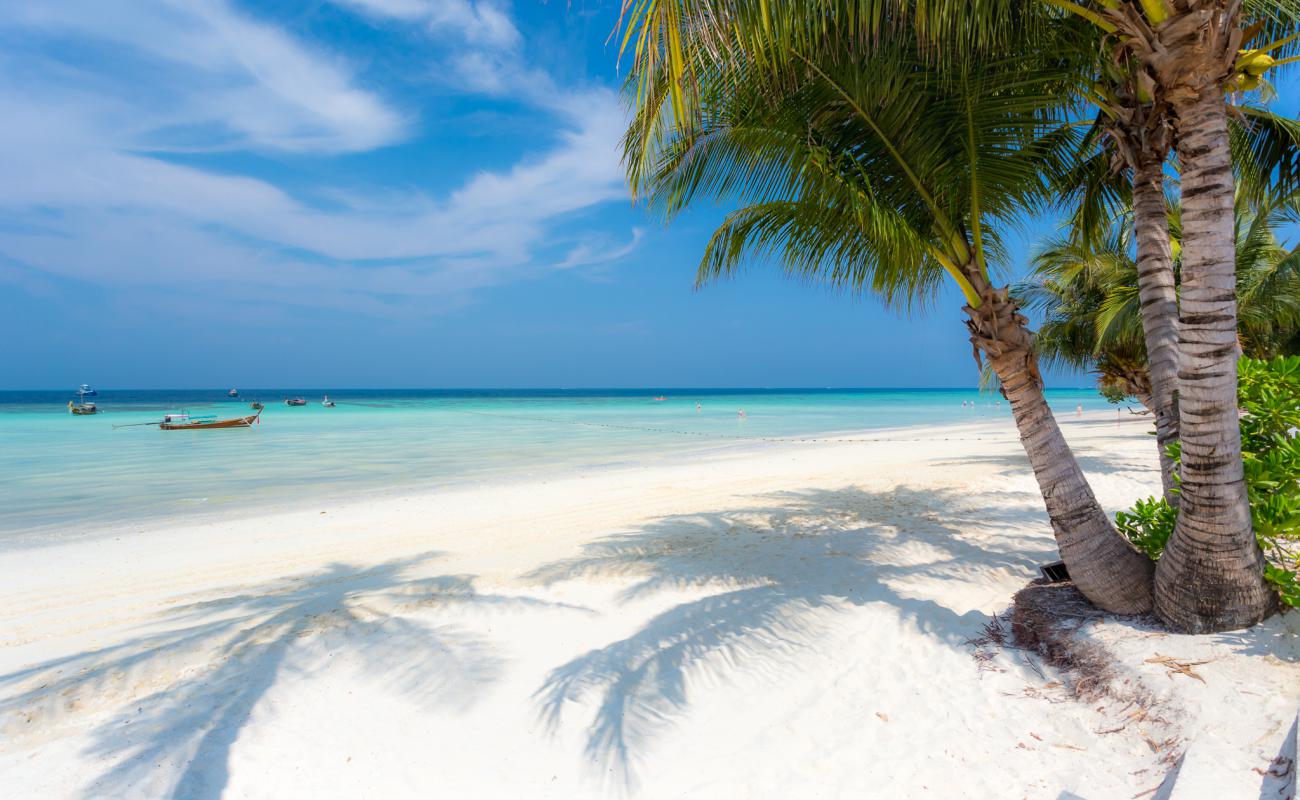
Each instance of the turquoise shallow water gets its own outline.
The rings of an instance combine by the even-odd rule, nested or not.
[[[216,391],[102,391],[95,400],[105,413],[78,418],[67,414],[68,392],[0,392],[0,547],[45,542],[109,526],[174,517],[291,506],[325,496],[340,497],[539,476],[676,459],[756,440],[817,437],[910,425],[1008,417],[1008,405],[971,390],[666,390],[561,391],[330,391],[337,407],[322,408],[320,390],[245,390],[237,402]],[[248,413],[250,398],[266,402],[261,424],[251,429],[164,432],[154,427],[113,427],[159,419],[167,410],[235,417]],[[1106,401],[1093,391],[1051,390],[1048,398],[1059,413],[1106,408]],[[306,408],[286,407],[281,398],[302,395],[311,402]]]

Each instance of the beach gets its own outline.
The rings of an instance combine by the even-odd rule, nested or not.
[[[971,644],[1056,551],[1043,506],[1010,419],[1001,418],[881,429],[833,440],[747,442],[639,463],[539,473],[331,502],[327,493],[289,510],[113,524],[0,549],[0,774],[11,797],[769,797],[1131,797],[1148,790],[1175,791],[1177,762],[1213,746],[1257,789],[1291,738],[1300,692],[1296,612],[1243,632],[1192,638],[1161,634],[1138,623],[1105,622],[1095,635],[1126,657],[1131,681],[1152,687],[1161,713],[1138,718],[1117,702],[1079,703],[1052,670],[1027,653]],[[1108,410],[1061,415],[1063,427],[1103,506],[1111,513],[1160,489],[1154,448],[1144,419]],[[1208,656],[1191,677],[1145,661],[1152,651],[1179,659],[1189,647]]]

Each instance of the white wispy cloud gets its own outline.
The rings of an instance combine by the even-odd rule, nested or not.
[[[536,272],[537,252],[549,246],[548,230],[567,215],[626,195],[616,153],[624,118],[616,96],[606,89],[560,87],[524,62],[515,23],[496,5],[460,0],[339,0],[340,5],[388,24],[414,25],[444,43],[438,55],[454,65],[481,59],[481,75],[511,76],[510,82],[468,84],[467,91],[510,95],[551,118],[554,135],[547,150],[523,154],[512,168],[474,172],[458,187],[438,193],[383,186],[337,192],[325,182],[313,187],[314,195],[350,196],[350,203],[316,206],[265,177],[207,169],[155,156],[159,151],[232,150],[274,154],[363,152],[402,140],[420,115],[400,109],[363,81],[347,59],[216,0],[149,2],[20,2],[0,22],[0,33],[20,32],[38,42],[22,52],[5,52],[0,38],[0,67],[26,62],[28,69],[0,70],[0,208],[13,223],[0,228],[0,253],[41,271],[94,282],[155,287],[182,281],[219,286],[231,300],[253,293],[263,302],[306,303],[378,314],[440,308],[477,289]],[[122,69],[100,71],[53,54],[70,40],[109,49]],[[558,266],[598,259],[601,251],[571,252]],[[141,70],[158,81],[139,85]],[[618,258],[630,251],[615,248],[606,257]]]
[[[630,255],[637,248],[644,235],[644,229],[634,227],[630,240],[625,244],[611,247],[599,242],[591,241],[581,242],[569,250],[564,259],[555,265],[556,269],[564,270],[587,266],[606,264]]]
[[[457,38],[471,45],[514,48],[521,40],[521,35],[507,13],[492,2],[464,0],[335,0],[342,6],[351,7],[376,18],[424,24],[432,34]]]
[[[168,131],[187,131],[206,125],[216,129],[205,137],[211,148],[243,147],[293,151],[338,152],[365,150],[391,143],[405,135],[407,123],[403,116],[374,93],[359,87],[345,58],[307,46],[272,25],[258,22],[217,0],[174,0],[168,3],[145,0],[70,0],[26,2],[7,2],[0,28],[50,41],[50,52],[37,54],[49,78],[31,89],[54,89],[74,95],[91,90],[104,99],[115,98],[143,117],[107,120],[119,129],[100,131],[117,137],[127,133],[154,147],[169,147]],[[87,44],[112,48],[113,62],[102,70],[72,69],[55,54]],[[185,137],[184,148],[197,147],[192,137]]]

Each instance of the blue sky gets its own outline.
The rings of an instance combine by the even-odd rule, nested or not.
[[[733,281],[696,291],[692,286],[698,255],[723,209],[701,208],[666,229],[630,205],[616,149],[623,119],[613,45],[606,46],[617,3],[475,2],[471,0],[318,0],[299,4],[190,0],[10,0],[0,24],[0,332],[0,388],[61,388],[88,381],[107,387],[828,386],[969,386],[977,380],[955,293],[918,318],[901,318],[872,302],[800,284],[758,268]],[[1080,376],[1054,376],[1054,385],[1081,385]],[[1044,220],[1028,233],[1031,240],[1052,227]],[[1281,92],[1294,107],[1295,80]]]

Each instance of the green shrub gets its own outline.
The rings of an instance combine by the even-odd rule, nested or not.
[[[1241,427],[1244,468],[1255,535],[1268,560],[1264,577],[1275,586],[1284,603],[1300,607],[1300,487],[1300,356],[1274,358],[1270,361],[1243,359],[1239,361],[1238,403],[1242,412]],[[1138,501],[1131,509],[1117,513],[1116,522],[1120,532],[1154,559],[1158,559],[1175,527],[1176,511],[1165,499],[1150,498]],[[1177,462],[1180,454],[1176,443],[1168,451]]]
[[[1130,511],[1119,511],[1116,516],[1116,524],[1120,531],[1140,549],[1147,553],[1153,560],[1158,559],[1172,533],[1176,519],[1176,510],[1162,498],[1151,497],[1144,500],[1139,499]]]

